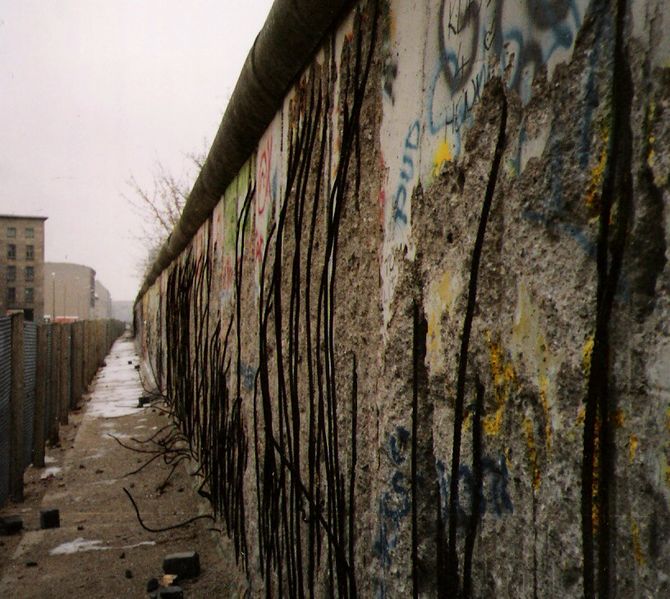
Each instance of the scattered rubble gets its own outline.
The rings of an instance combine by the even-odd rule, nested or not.
[[[200,573],[200,565],[198,552],[193,551],[171,554],[165,557],[163,561],[163,571],[167,574],[175,574],[181,579],[196,578]]]
[[[168,586],[160,589],[157,596],[160,599],[183,599],[183,592],[180,586]]]
[[[60,528],[60,514],[58,509],[45,509],[40,511],[40,525],[41,529]]]
[[[11,535],[16,534],[23,529],[23,521],[21,517],[16,515],[13,515],[0,518],[0,535]]]

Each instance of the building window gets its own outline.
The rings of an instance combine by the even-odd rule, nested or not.
[[[34,238],[34,228],[30,227],[25,229],[25,237],[28,238]]]
[[[16,245],[14,244],[8,244],[7,247],[7,258],[11,260],[15,260],[16,258]]]
[[[34,258],[34,246],[32,245],[26,245],[26,259],[29,260],[33,260]]]
[[[29,287],[25,288],[25,302],[28,303],[33,303],[34,299],[34,289]]]
[[[7,301],[10,306],[16,303],[16,289],[13,287],[8,287],[7,290]]]
[[[15,238],[16,236],[16,228],[14,227],[8,227],[7,230],[7,237],[10,238]]]
[[[33,281],[34,279],[34,267],[32,266],[26,266],[25,269],[25,280],[28,281]]]
[[[16,266],[12,265],[8,265],[7,267],[6,276],[6,280],[7,282],[11,282],[16,280]]]

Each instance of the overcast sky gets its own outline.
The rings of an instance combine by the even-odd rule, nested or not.
[[[46,216],[46,260],[76,262],[95,268],[99,280],[110,290],[113,300],[134,299],[140,285],[136,266],[143,254],[136,215],[129,208],[126,198],[131,193],[126,181],[133,175],[143,187],[150,188],[157,161],[177,176],[188,171],[186,154],[210,147],[245,58],[268,13],[271,0],[0,0],[0,212]]]

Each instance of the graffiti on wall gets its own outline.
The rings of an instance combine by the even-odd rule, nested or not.
[[[389,177],[380,195],[387,201],[384,211],[385,236],[382,251],[381,271],[382,285],[381,296],[386,324],[391,317],[390,306],[397,281],[396,254],[412,260],[411,227],[411,196],[417,184],[427,185],[439,172],[441,164],[460,156],[462,136],[472,122],[472,112],[479,102],[485,85],[493,76],[499,74],[510,88],[516,91],[525,103],[531,98],[531,84],[538,69],[546,65],[550,77],[556,65],[570,58],[588,2],[584,0],[531,1],[521,6],[510,0],[443,0],[435,6],[427,2],[423,9],[428,16],[426,22],[424,57],[413,56],[409,61],[401,55],[393,64],[392,75],[384,78],[385,98],[382,129],[386,131],[393,152],[386,156]],[[404,23],[397,22],[389,30],[391,38],[386,44],[388,55],[393,57],[402,41]],[[412,61],[425,61],[425,80],[403,76],[403,70],[417,69]],[[407,107],[416,96],[424,99],[420,113],[407,121]],[[391,2],[391,15],[405,16],[401,2]]]
[[[256,188],[254,218],[253,254],[256,266],[256,272],[257,288],[260,284],[261,267],[267,243],[268,231],[273,221],[273,211],[278,202],[279,194],[281,193],[279,180],[281,176],[281,139],[282,131],[280,114],[275,118],[259,143],[256,164]]]
[[[227,189],[222,200],[215,209],[214,214],[215,232],[220,245],[221,265],[218,267],[221,273],[221,293],[220,297],[222,305],[230,302],[235,292],[235,282],[236,262],[239,258],[239,248],[237,248],[238,235],[242,235],[242,242],[246,235],[246,229],[238,233],[238,221],[243,210],[246,196],[251,184],[251,165],[248,161],[240,170],[236,178]]]
[[[392,471],[386,485],[386,489],[381,493],[378,502],[378,521],[373,548],[374,555],[379,559],[381,571],[376,583],[376,591],[377,597],[382,598],[386,596],[386,586],[385,579],[392,564],[393,552],[397,545],[401,527],[411,511],[411,482],[406,472],[407,468],[408,447],[411,434],[404,426],[398,426],[388,437],[386,445],[386,453],[391,463]]]
[[[387,483],[385,491],[380,495],[378,505],[378,527],[373,551],[379,558],[384,571],[391,565],[391,551],[396,547],[401,523],[409,513],[411,508],[410,481],[401,467],[406,462],[410,433],[406,428],[399,426],[387,437],[386,452],[393,468],[393,471]]]
[[[505,456],[501,454],[495,457],[485,456],[481,458],[482,486],[477,491],[477,485],[471,467],[465,464],[461,464],[458,471],[459,485],[459,493],[457,505],[457,522],[459,527],[466,527],[471,516],[472,496],[475,492],[479,492],[479,517],[489,514],[499,518],[513,513],[513,504],[507,488],[509,480],[509,475]],[[450,474],[443,461],[437,459],[436,464],[443,523],[448,521]]]

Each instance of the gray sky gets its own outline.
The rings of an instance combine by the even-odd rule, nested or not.
[[[82,263],[95,268],[98,277],[116,300],[135,298],[139,285],[136,266],[145,251],[137,239],[139,225],[125,198],[132,193],[126,183],[133,174],[143,188],[150,188],[157,161],[177,176],[188,171],[187,153],[200,151],[212,141],[247,54],[268,13],[271,0],[0,0],[0,212],[46,216],[46,260]]]

